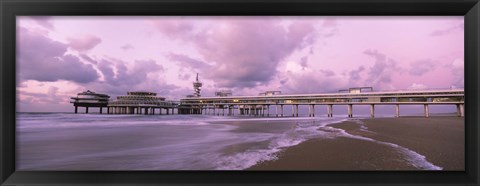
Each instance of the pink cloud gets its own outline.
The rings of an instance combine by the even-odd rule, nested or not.
[[[51,19],[53,18],[50,16],[31,16],[30,18],[32,19],[39,25],[50,30],[53,30],[54,29],[54,25]]]
[[[182,37],[186,37],[193,31],[194,25],[193,23],[187,20],[169,19],[162,19],[164,20],[156,21],[151,21],[151,24],[160,32],[172,39],[178,39]]]
[[[218,87],[252,87],[262,83],[271,80],[276,73],[275,69],[280,62],[296,50],[299,50],[311,44],[315,40],[311,36],[314,31],[312,24],[307,22],[294,22],[286,28],[280,25],[281,19],[265,18],[246,18],[220,19],[206,29],[194,34],[192,33],[194,29],[187,23],[182,23],[168,22],[163,24],[157,23],[163,26],[168,25],[173,25],[170,28],[161,30],[163,34],[180,39],[193,45],[205,60],[216,64],[206,73],[207,77],[215,81]]]
[[[83,35],[85,36],[81,36],[73,38],[68,38],[68,45],[73,49],[79,51],[87,51],[93,48],[102,42],[103,41],[99,38],[95,36],[91,35]]]

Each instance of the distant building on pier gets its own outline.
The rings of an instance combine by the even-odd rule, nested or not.
[[[165,113],[168,114],[173,113],[177,105],[171,101],[166,101],[166,98],[158,96],[156,92],[140,91],[136,91],[132,92],[127,92],[127,95],[123,96],[117,96],[117,99],[109,102],[108,105],[108,114],[144,114],[148,115],[155,114],[155,110],[159,108],[159,114],[162,114],[162,109],[165,109]]]
[[[78,113],[78,107],[85,107],[85,113],[89,113],[89,107],[99,107],[100,111],[100,113],[102,113],[102,109],[103,107],[107,107],[110,96],[103,94],[96,93],[89,90],[80,93],[78,93],[76,97],[71,97],[72,101],[69,103],[73,103],[75,109],[74,113]]]
[[[373,92],[373,88],[371,87],[354,87],[352,88],[339,90],[339,93],[356,93],[369,92]]]
[[[218,90],[220,91],[216,91],[215,94],[216,97],[225,97],[232,96],[232,91],[230,90]]]
[[[280,95],[281,93],[281,91],[265,91],[267,92],[259,93],[259,96],[265,96]]]

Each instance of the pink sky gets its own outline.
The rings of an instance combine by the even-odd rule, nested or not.
[[[302,93],[335,92],[339,89],[357,86],[371,86],[378,90],[464,87],[464,22],[462,16],[444,17],[438,16],[430,17],[276,17],[77,17],[17,17],[17,90],[19,111],[71,111],[70,97],[81,91],[90,90],[115,96],[124,94],[128,91],[142,90],[153,91],[169,99],[177,100],[193,92],[192,83],[198,71],[203,85],[202,96],[212,96],[215,91],[221,89],[232,89],[235,95],[254,95],[267,90],[279,90],[285,93]]]

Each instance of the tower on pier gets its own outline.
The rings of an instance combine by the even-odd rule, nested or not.
[[[193,97],[200,97],[201,95],[200,93],[202,85],[204,85],[199,81],[198,76],[198,72],[197,74],[195,83],[194,81],[193,84],[194,92]]]

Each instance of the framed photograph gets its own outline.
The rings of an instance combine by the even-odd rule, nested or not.
[[[386,184],[409,185],[477,185],[479,180],[478,141],[479,28],[480,6],[476,0],[458,2],[453,0],[425,1],[291,1],[169,1],[19,1],[4,1],[0,4],[2,24],[1,33],[1,123],[0,184],[5,185],[46,185],[59,184],[96,185],[100,184],[165,185],[275,185]]]

